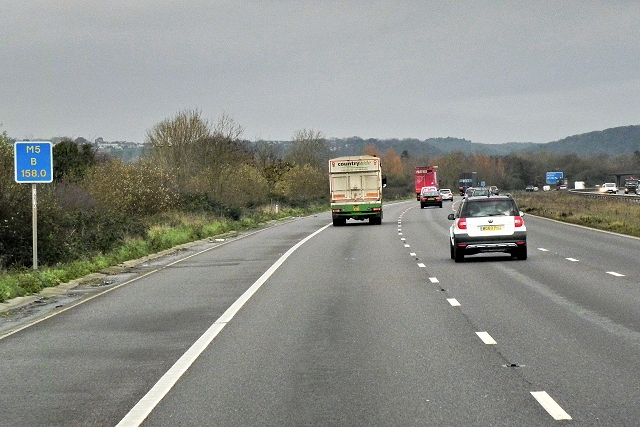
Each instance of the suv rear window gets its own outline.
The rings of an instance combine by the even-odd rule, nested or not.
[[[471,199],[467,200],[462,207],[460,217],[467,218],[493,216],[517,216],[519,213],[515,201],[511,199],[500,199],[489,198],[480,200]]]

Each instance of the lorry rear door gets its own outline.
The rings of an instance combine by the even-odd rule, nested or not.
[[[365,200],[376,200],[380,198],[379,178],[376,172],[363,174],[352,174],[336,175],[332,176],[331,189],[332,190],[331,199],[337,202],[342,201]]]

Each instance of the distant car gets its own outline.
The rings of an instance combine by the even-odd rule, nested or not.
[[[430,206],[437,206],[442,208],[442,198],[438,190],[435,191],[429,190],[427,191],[422,191],[420,197],[420,205],[421,209]]]
[[[438,191],[437,187],[433,186],[426,186],[421,188],[421,193],[425,191]]]
[[[499,190],[497,186],[490,186],[489,188],[491,193],[494,195],[499,195]]]
[[[442,198],[442,200],[448,200],[453,201],[453,194],[451,190],[449,189],[440,189],[439,191]]]
[[[525,187],[525,191],[528,192],[533,192],[535,188],[533,185],[528,185]]]
[[[473,187],[468,187],[465,191],[463,195],[463,198],[465,198],[473,196],[475,188]]]
[[[456,212],[448,215],[448,219],[454,221],[450,228],[450,256],[457,262],[463,262],[465,256],[488,252],[506,252],[520,260],[527,260],[527,239],[526,228],[523,218],[524,214],[519,210],[515,201],[511,196],[494,196],[492,197],[467,197],[460,204]]]
[[[568,185],[562,184],[558,186],[558,190],[567,190],[567,186]]]
[[[475,197],[483,196],[488,197],[491,195],[490,189],[485,187],[477,187],[479,188],[474,188],[472,196]]]
[[[610,193],[617,194],[618,190],[616,183],[605,183],[599,188],[599,192],[604,193]]]

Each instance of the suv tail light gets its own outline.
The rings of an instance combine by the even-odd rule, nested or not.
[[[460,218],[457,222],[457,227],[460,229],[467,229],[467,223],[466,218]]]
[[[520,216],[515,216],[514,219],[514,224],[516,228],[518,227],[522,227],[524,224],[523,218]]]

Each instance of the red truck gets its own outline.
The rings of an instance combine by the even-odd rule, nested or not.
[[[423,187],[434,187],[439,188],[437,176],[437,172],[438,166],[428,166],[424,167],[414,167],[414,173],[415,189],[417,200],[420,200],[420,192]]]

